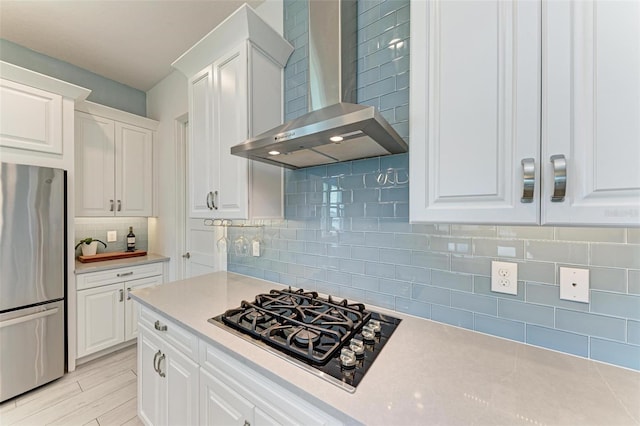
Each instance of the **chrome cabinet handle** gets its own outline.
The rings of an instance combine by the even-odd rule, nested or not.
[[[112,198],[110,201],[110,209],[109,211],[113,212],[114,210],[114,201]]]
[[[565,156],[560,154],[561,155],[553,155],[549,158],[553,166],[554,179],[554,191],[550,201],[555,202],[563,202],[565,198],[566,190],[567,164]]]
[[[158,372],[161,378],[162,377],[166,377],[166,375],[161,369],[161,363],[165,358],[165,354],[161,354],[159,358],[158,359]]]
[[[190,256],[190,252],[186,252],[188,253],[182,255],[182,257],[186,259],[190,259],[191,255]]]
[[[155,329],[159,331],[167,331],[167,325],[161,325],[159,320],[157,320],[154,324]]]
[[[119,291],[119,301],[122,302],[124,301],[124,292],[121,288]]]
[[[158,351],[154,356],[153,366],[154,370],[155,371],[159,374],[160,374],[159,367],[159,362],[157,367],[157,364],[158,358],[161,354],[161,352],[159,349]]]
[[[207,208],[211,210],[212,208],[210,201],[210,198],[212,194],[211,192],[208,192],[206,196],[206,202]]]
[[[121,277],[133,275],[134,272],[132,271],[124,273],[117,273],[117,277]]]
[[[131,298],[130,293],[131,289],[129,286],[127,289],[127,300],[131,300]]]
[[[532,158],[521,159],[521,163],[523,168],[523,193],[521,199],[521,203],[532,203],[533,201],[535,186],[535,160]]]
[[[121,211],[121,200],[117,200],[117,211]]]
[[[218,201],[218,191],[214,191],[213,204],[213,209],[218,210],[217,199]]]

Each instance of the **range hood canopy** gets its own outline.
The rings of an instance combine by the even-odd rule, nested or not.
[[[405,142],[373,106],[355,104],[357,67],[356,51],[357,47],[357,5],[355,0],[309,1],[309,74],[310,86],[308,93],[311,112],[259,135],[231,148],[231,154],[293,169],[406,152],[409,148]]]

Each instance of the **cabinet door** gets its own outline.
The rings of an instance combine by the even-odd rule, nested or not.
[[[159,364],[160,373],[166,376],[162,378],[164,382],[162,386],[166,387],[167,391],[166,410],[167,425],[193,425],[198,424],[199,374],[199,365],[185,356],[171,345],[165,342],[162,349],[164,357]]]
[[[110,347],[124,341],[124,294],[122,282],[110,285],[79,291],[77,293],[77,329],[78,343],[77,354],[78,358]]]
[[[213,213],[213,217],[236,219],[248,219],[248,160],[230,154],[231,147],[246,140],[248,136],[247,70],[247,45],[243,42],[240,46],[221,58],[213,64],[214,103],[213,108],[213,129],[214,152],[213,162],[214,166],[213,183],[215,204]]]
[[[203,425],[236,425],[241,426],[246,424],[246,422],[253,423],[253,404],[237,393],[224,383],[202,368],[200,370],[200,415],[199,422]]]
[[[494,223],[537,223],[539,213],[539,203],[536,196],[539,192],[540,88],[540,2],[510,2],[498,0],[458,1],[434,1],[411,2],[411,131],[411,202],[410,221]],[[522,162],[530,158],[536,187],[529,203],[522,202],[524,176]]]
[[[0,146],[16,148],[55,154],[62,154],[62,96],[8,80],[0,79]]]
[[[139,308],[138,303],[131,299],[129,294],[131,290],[162,284],[163,278],[161,275],[125,282],[125,289],[126,297],[125,301],[124,326],[125,324],[124,340],[127,341],[136,337],[138,333],[138,312]]]
[[[640,123],[640,3],[636,1],[575,1],[571,2],[548,2],[544,3],[543,26],[545,30],[543,48],[543,105],[542,160],[544,167],[543,222],[551,224],[632,225],[640,224]],[[550,160],[551,155],[564,155],[566,159],[566,193],[563,201],[551,201],[555,183],[553,166]]]
[[[138,365],[137,369],[138,381],[138,415],[146,425],[160,425],[166,423],[166,419],[161,417],[163,413],[162,408],[166,406],[167,390],[166,386],[163,386],[162,378],[156,370],[158,359],[162,353],[160,349],[162,343],[153,333],[148,331],[143,327],[141,327],[137,345],[138,351]]]
[[[116,206],[116,200],[114,192],[115,184],[115,141],[114,137],[115,127],[114,121],[76,111],[75,118],[75,174],[76,216],[113,216]]]
[[[211,217],[213,208],[212,202],[213,196],[213,170],[218,167],[213,143],[211,127],[212,123],[213,91],[213,72],[211,67],[208,67],[189,80],[189,127],[188,153],[189,207],[190,217],[197,218],[204,218]]]
[[[116,216],[152,216],[153,172],[152,162],[153,138],[153,131],[131,125],[115,122],[115,176]]]

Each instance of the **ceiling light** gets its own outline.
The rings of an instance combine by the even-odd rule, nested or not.
[[[271,150],[273,151],[269,151],[268,154],[271,155],[279,155],[280,153],[280,152],[276,150]]]
[[[337,143],[342,142],[344,138],[341,136],[332,136],[334,137],[330,137],[330,141]]]

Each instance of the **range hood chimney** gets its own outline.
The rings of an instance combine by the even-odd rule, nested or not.
[[[231,148],[231,154],[293,169],[406,152],[409,148],[404,141],[374,107],[356,104],[357,72],[357,4],[355,0],[309,0],[309,82],[308,95],[311,112],[259,135]]]

